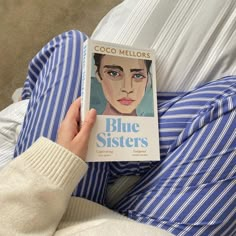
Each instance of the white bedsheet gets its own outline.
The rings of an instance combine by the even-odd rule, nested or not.
[[[12,159],[17,138],[19,134],[26,110],[28,104],[28,100],[22,100],[24,101],[17,102],[12,104],[0,112],[0,169],[3,167]]]

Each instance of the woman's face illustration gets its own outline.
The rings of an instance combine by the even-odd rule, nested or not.
[[[129,114],[136,110],[144,95],[148,79],[148,73],[146,65],[143,59],[139,59],[127,58],[108,55],[104,55],[101,59],[99,70],[97,72],[97,78],[102,86],[104,95],[111,106],[121,114]]]

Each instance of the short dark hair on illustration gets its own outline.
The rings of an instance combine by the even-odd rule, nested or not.
[[[94,53],[94,58],[95,64],[97,68],[97,71],[95,72],[99,72],[101,61],[102,57],[106,55],[107,54]],[[152,62],[153,61],[149,60],[144,59],[144,62],[147,68],[147,72],[149,73],[149,70]]]

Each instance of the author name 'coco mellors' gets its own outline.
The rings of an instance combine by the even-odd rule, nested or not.
[[[121,121],[121,118],[116,119],[114,118],[106,118],[106,121],[105,132],[101,132],[97,134],[96,139],[96,146],[101,148],[108,147],[126,147],[131,148],[138,147],[142,147],[144,148],[148,146],[148,139],[145,137],[129,137],[121,136],[117,137],[116,135],[114,138],[113,134],[117,135],[119,133],[138,133],[141,126],[137,123],[126,122],[126,123]]]
[[[151,57],[150,53],[149,52],[139,51],[123,49],[119,49],[112,47],[106,47],[97,45],[94,47],[94,51],[98,53],[105,54],[107,54],[119,56],[124,56],[140,58],[150,59]]]

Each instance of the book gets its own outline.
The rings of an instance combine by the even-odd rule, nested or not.
[[[88,39],[84,42],[83,49],[83,61],[81,93],[81,124],[83,124],[86,113],[92,108],[96,109],[97,113],[97,118],[90,137],[86,162],[127,161],[160,161],[159,141],[158,120],[156,90],[155,57],[154,52],[149,49],[140,49],[117,44],[109,43]]]

